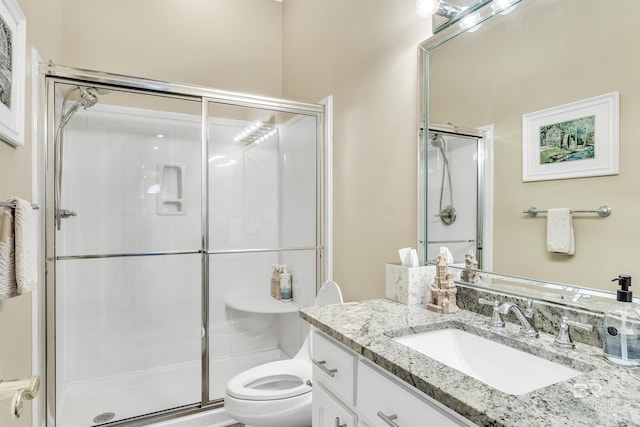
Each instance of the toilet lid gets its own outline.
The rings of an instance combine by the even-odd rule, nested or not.
[[[302,359],[292,359],[273,362],[258,366],[245,371],[232,378],[227,385],[227,393],[231,396],[239,399],[252,400],[271,400],[289,398],[311,392],[311,387],[305,383],[312,378],[312,369],[310,361]]]

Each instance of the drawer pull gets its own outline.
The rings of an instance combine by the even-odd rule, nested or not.
[[[319,361],[312,359],[313,363],[317,366],[328,375],[331,377],[335,377],[335,372],[339,371],[335,368],[333,369],[329,369],[325,366],[326,362],[325,360]]]
[[[339,417],[336,417],[335,420],[335,427],[347,427],[347,423],[341,424],[340,423]]]
[[[377,411],[377,416],[387,423],[389,426],[394,427],[399,427],[399,425],[392,421],[398,418],[396,414],[390,415],[388,416],[381,412],[382,411]]]

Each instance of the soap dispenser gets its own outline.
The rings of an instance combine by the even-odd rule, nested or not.
[[[631,285],[631,276],[623,275],[617,277],[611,281],[618,281],[620,288],[617,292],[617,307],[605,313],[603,338],[604,342],[604,355],[607,360],[615,364],[625,366],[636,366],[640,365],[640,316],[633,306],[632,297],[632,292],[628,289]]]
[[[292,285],[291,274],[287,270],[287,266],[283,264],[282,269],[283,267],[280,277],[281,301],[292,301]]]

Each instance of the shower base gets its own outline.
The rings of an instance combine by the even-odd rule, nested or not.
[[[225,412],[224,408],[217,409],[206,411],[183,417],[149,425],[148,427],[220,427],[235,426],[237,421],[232,420]]]
[[[128,374],[68,384],[62,391],[62,400],[58,406],[56,425],[67,427],[79,427],[96,426],[106,422],[112,422],[200,402],[200,363],[193,362]],[[216,399],[223,397],[228,380],[238,373],[257,365],[286,358],[279,349],[275,349],[226,359],[212,361],[211,384],[210,396]],[[154,427],[221,427],[235,424],[223,411],[211,410],[155,424]]]

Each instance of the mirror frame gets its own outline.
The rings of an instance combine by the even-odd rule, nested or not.
[[[426,174],[425,167],[427,159],[427,144],[429,124],[429,89],[428,80],[429,58],[430,52],[450,40],[485,22],[524,1],[530,2],[534,0],[491,0],[478,8],[469,9],[454,23],[445,27],[418,45],[419,56],[418,109],[418,197],[418,228],[417,246],[422,266],[434,264],[426,259]],[[586,295],[616,302],[615,293],[603,290],[581,287],[576,285],[545,281],[529,278],[506,275],[490,271],[480,270],[472,270],[490,277],[509,279],[516,283],[526,283],[541,290],[540,295],[536,299],[544,301],[566,305],[598,312],[604,311],[597,308],[591,308],[582,304],[572,304],[572,301],[559,301],[555,298],[548,298],[543,295],[549,292],[557,292],[563,299],[562,294],[570,293]],[[471,26],[464,26],[463,16],[472,14],[476,15]],[[481,284],[463,282],[465,285],[485,290],[497,290]],[[640,296],[634,296],[633,301],[640,304]],[[532,298],[531,294],[525,297]]]

